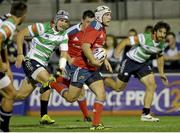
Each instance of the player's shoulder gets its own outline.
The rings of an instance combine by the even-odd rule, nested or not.
[[[90,27],[94,29],[99,31],[100,30],[103,28],[103,25],[99,22],[95,20],[91,22]]]
[[[6,20],[2,22],[1,26],[6,26],[10,28],[15,29],[16,28],[15,21],[11,18],[7,18]]]
[[[79,23],[77,24],[76,24],[72,26],[66,30],[68,35],[71,35],[76,33],[80,31],[80,23]]]

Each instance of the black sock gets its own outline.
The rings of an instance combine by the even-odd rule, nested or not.
[[[43,115],[47,114],[48,101],[41,100],[41,117],[43,117]]]
[[[0,109],[0,113],[1,119],[0,126],[1,130],[5,132],[9,132],[9,126],[10,118],[12,114],[12,112],[7,112],[2,109],[1,107]]]
[[[142,114],[145,114],[146,115],[150,113],[150,108],[143,108],[143,110]]]

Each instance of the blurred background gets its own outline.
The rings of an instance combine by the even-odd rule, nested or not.
[[[133,35],[143,32],[151,32],[155,23],[159,21],[164,21],[170,24],[171,28],[171,33],[167,35],[166,41],[165,60],[165,70],[171,83],[169,88],[163,86],[157,74],[156,75],[156,83],[159,84],[153,105],[153,111],[155,114],[162,115],[172,114],[173,115],[180,114],[180,99],[178,96],[180,93],[180,0],[24,0],[28,6],[28,12],[26,22],[21,25],[20,29],[35,22],[43,22],[50,21],[54,16],[57,10],[62,9],[67,10],[70,14],[71,25],[75,24],[80,21],[82,12],[88,9],[93,10],[99,5],[108,5],[112,10],[112,21],[110,27],[107,28],[107,36],[105,46],[108,50],[108,59],[113,67],[114,73],[110,75],[102,66],[101,71],[103,76],[116,77],[119,69],[119,64],[120,60],[116,60],[113,56],[114,49],[121,39]],[[123,110],[132,110],[135,114],[139,113],[143,105],[144,88],[134,77],[129,84],[127,91],[120,93],[112,93],[109,89],[108,93],[105,111],[111,111],[112,114],[116,111],[123,113]],[[55,112],[67,110],[78,110],[78,106],[77,103],[71,104],[65,101],[56,94],[52,96],[49,104],[50,108],[50,112]],[[30,96],[27,107],[27,102],[22,106],[25,110],[19,110],[19,107],[15,108],[15,112],[21,114],[37,114],[40,104],[38,91],[36,91]],[[14,72],[14,84],[18,90],[18,87],[24,77],[23,73],[16,69],[13,65],[16,59],[16,45],[14,40],[9,49],[9,58],[12,65],[12,69]],[[0,0],[0,14],[2,15],[8,13],[9,11],[12,0]],[[57,49],[50,62],[48,68],[51,73],[54,73],[58,65],[58,51]],[[90,109],[93,98],[92,94],[89,91],[87,93],[88,105]],[[26,47],[23,53],[27,53],[30,46],[31,38],[24,41]],[[156,73],[156,59],[151,63]],[[15,106],[22,105],[18,103]]]

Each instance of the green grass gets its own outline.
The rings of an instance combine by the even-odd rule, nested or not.
[[[101,132],[140,132],[138,131],[145,132],[180,132],[180,116],[162,116],[158,118],[160,118],[160,122],[142,122],[140,121],[140,117],[136,116],[103,116],[103,124],[104,124],[106,128],[105,130],[101,130]],[[56,120],[56,123],[52,125],[40,125],[39,122],[39,117],[25,116],[13,116],[11,120],[10,130],[14,132],[65,132],[90,132],[89,128],[92,124],[83,122],[81,116],[57,116],[51,117]]]

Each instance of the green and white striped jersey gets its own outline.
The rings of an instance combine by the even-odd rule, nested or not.
[[[31,36],[33,36],[31,48],[27,55],[28,58],[33,59],[37,61],[42,64],[42,65],[47,66],[49,60],[56,47],[58,46],[61,51],[68,51],[68,36],[66,31],[62,32],[58,32],[53,28],[51,27],[51,23],[49,22],[45,22],[47,23],[36,23],[32,25],[28,26],[29,32]]]
[[[165,46],[164,42],[161,42],[157,43],[153,40],[152,35],[152,34],[145,33],[141,33],[140,35],[139,33],[136,40],[134,36],[130,36],[129,39],[130,39],[130,43],[133,47],[128,51],[126,55],[131,59],[140,63],[144,63],[145,62],[149,59],[152,54],[162,54],[165,48]],[[137,43],[138,41],[138,45]]]

